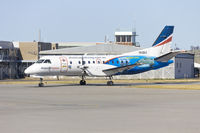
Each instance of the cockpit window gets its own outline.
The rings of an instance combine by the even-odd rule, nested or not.
[[[50,63],[51,65],[51,61],[48,59],[47,59],[43,62],[46,63]]]
[[[37,63],[41,63],[45,60],[41,59],[36,62]]]

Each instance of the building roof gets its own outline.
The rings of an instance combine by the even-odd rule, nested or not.
[[[76,55],[83,54],[111,54],[115,55],[116,54],[120,54],[128,52],[137,51],[135,50],[140,50],[141,48],[133,46],[129,46],[116,44],[98,44],[100,45],[88,46],[82,47],[66,48],[54,50],[42,51],[38,54],[43,55],[65,55],[78,54]]]
[[[60,47],[78,47],[87,46],[91,46],[99,44],[105,44],[102,42],[56,42],[59,46]]]
[[[185,53],[181,53],[177,55],[176,54],[176,58],[184,58],[187,59],[185,58],[190,59],[194,59],[194,54],[187,52]]]
[[[135,35],[136,35],[136,32],[126,31],[118,31],[114,33],[116,34],[114,35],[132,35],[130,36]]]
[[[8,41],[0,41],[0,49],[14,49],[13,43]]]

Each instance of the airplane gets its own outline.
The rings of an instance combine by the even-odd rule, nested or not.
[[[80,55],[57,55],[45,56],[41,58],[35,63],[27,68],[24,72],[28,75],[32,75],[40,78],[40,83],[38,84],[39,88],[44,86],[43,79],[44,76],[79,76],[83,79],[80,80],[80,85],[86,85],[85,76],[96,77],[109,77],[107,83],[108,87],[113,85],[112,77],[116,75],[129,75],[136,74],[165,67],[174,62],[171,59],[181,52],[179,51],[171,51],[172,35],[174,30],[174,26],[165,26],[164,28],[155,41],[152,46],[152,47],[136,51],[126,53],[119,55],[86,55],[88,54]]]

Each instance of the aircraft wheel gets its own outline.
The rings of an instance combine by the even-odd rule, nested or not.
[[[113,81],[108,81],[107,84],[108,86],[112,86],[114,84]]]
[[[44,83],[39,83],[38,86],[40,87],[44,87]]]
[[[86,85],[86,81],[85,80],[81,80],[80,83],[80,85]]]

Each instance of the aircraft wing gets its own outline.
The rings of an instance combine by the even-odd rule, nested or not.
[[[115,74],[119,72],[123,72],[124,70],[128,70],[136,66],[142,65],[138,63],[135,64],[129,65],[117,67],[112,68],[103,70],[103,72],[107,74],[107,75],[111,75]]]
[[[154,59],[156,61],[162,62],[166,62],[177,55],[178,54],[186,52],[184,51],[172,51],[174,52],[170,52],[166,54],[161,56]]]

